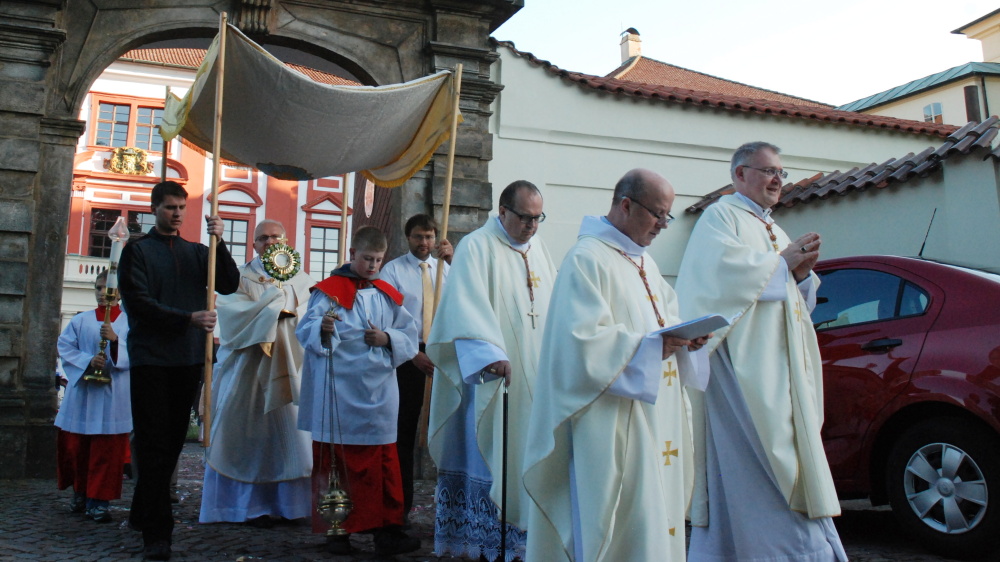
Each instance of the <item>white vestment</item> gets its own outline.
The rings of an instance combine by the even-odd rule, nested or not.
[[[480,384],[480,370],[497,360],[506,359],[511,363],[512,381],[508,390],[509,414],[507,477],[508,558],[523,557],[525,520],[523,506],[527,500],[520,477],[542,334],[556,270],[542,241],[537,236],[516,250],[499,221],[491,217],[484,226],[466,236],[458,246],[434,321],[426,352],[437,368],[433,382],[429,427],[429,450],[438,468],[438,478],[435,548],[436,553],[493,559],[500,554],[499,508],[501,504],[503,416],[502,379],[493,379]],[[533,282],[530,293],[525,262],[520,251],[525,253]]]
[[[315,282],[303,271],[280,287],[265,271],[259,257],[241,268],[240,288],[232,295],[220,295],[217,299],[222,362],[218,365],[213,382],[213,394],[211,445],[207,452],[200,522],[240,522],[266,515],[295,519],[309,516],[311,508],[311,445],[309,435],[296,427],[300,384],[299,370],[304,352],[294,333],[297,320],[304,311],[309,289]],[[283,310],[294,312],[297,316],[278,319]]]
[[[685,512],[689,501],[693,470],[691,440],[686,394],[678,376],[678,360],[688,360],[688,356],[662,359],[662,338],[647,335],[660,327],[657,311],[665,327],[680,323],[674,292],[662,278],[654,261],[638,246],[601,217],[585,217],[579,238],[561,265],[549,310],[532,411],[524,476],[525,486],[534,503],[529,518],[527,561],[565,561],[685,560]],[[645,272],[652,301],[640,274],[640,266]]]
[[[408,312],[378,289],[369,287],[358,290],[351,309],[336,304],[320,290],[314,290],[310,298],[307,312],[295,332],[306,351],[303,372],[303,390],[298,427],[311,433],[313,441],[353,445],[382,445],[395,443],[399,396],[394,369],[417,354],[416,326]],[[320,328],[323,317],[332,306],[339,317],[330,338],[333,358],[332,373],[328,373],[328,349],[324,347]],[[364,342],[364,331],[371,328],[369,323],[388,334],[390,346],[373,347]]]
[[[83,376],[91,361],[99,352],[100,332],[103,322],[98,320],[97,310],[88,310],[74,316],[58,338],[57,349],[68,382],[64,396],[55,419],[55,425],[67,432],[88,435],[112,435],[129,433],[132,429],[129,362],[127,351],[128,319],[123,311],[111,325],[118,338],[116,362],[112,356],[109,342],[105,350],[107,361],[104,371],[113,380],[109,384],[84,381]]]
[[[778,252],[790,243],[788,236],[756,204],[737,194],[723,197],[705,211],[695,227],[681,265],[677,285],[682,315],[690,318],[714,312],[732,319],[729,327],[719,330],[707,346],[711,354],[711,379],[705,393],[692,393],[697,463],[694,497],[690,513],[693,529],[689,557],[693,560],[834,560],[846,557],[830,517],[841,513],[820,434],[823,418],[823,394],[821,361],[807,301],[800,289],[819,286],[814,273],[798,287]],[[771,241],[765,223],[771,223],[776,240]]]

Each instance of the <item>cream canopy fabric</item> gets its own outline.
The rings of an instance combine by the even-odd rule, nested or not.
[[[277,179],[304,180],[359,171],[379,186],[398,187],[428,162],[436,148],[449,137],[455,89],[453,73],[446,71],[405,83],[378,87],[362,86],[334,86],[318,83],[282,63],[233,27],[228,25],[226,36],[221,152],[222,157],[254,167]],[[197,72],[195,82],[183,99],[169,94],[160,130],[167,142],[178,135],[210,153],[212,147],[219,40],[217,35]]]

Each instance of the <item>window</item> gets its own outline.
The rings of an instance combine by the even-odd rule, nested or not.
[[[110,257],[110,252],[112,241],[107,234],[122,214],[122,209],[91,209],[91,216],[88,251],[88,255],[94,257]],[[155,223],[155,214],[129,210],[127,214],[127,225],[130,235],[130,240],[134,240],[144,235]]]
[[[130,234],[130,240],[136,239],[146,234],[155,224],[155,215],[151,213],[140,212],[136,211],[128,211],[128,227]]]
[[[248,245],[248,220],[243,220],[223,218],[224,230],[223,237],[233,258],[238,263],[245,263],[249,261],[249,256],[247,255]]]
[[[929,298],[927,293],[914,284],[894,275],[873,270],[855,269],[845,269],[821,273],[822,282],[818,294],[817,305],[812,315],[817,330],[924,314],[929,304]]]
[[[337,267],[339,260],[339,228],[313,226],[310,230],[309,251],[309,273],[316,279],[326,278]]]
[[[108,233],[114,225],[121,213],[119,209],[91,209],[91,218],[89,240],[88,255],[94,257],[110,257],[110,253],[112,241],[108,236]]]
[[[112,97],[112,99],[98,99],[96,113],[93,118],[94,145],[115,148],[130,146],[153,152],[163,151],[163,141],[159,134],[159,126],[162,121],[163,108],[129,102],[129,98],[119,99]]]
[[[924,116],[924,121],[926,122],[939,123],[937,124],[943,123],[942,108],[942,103],[937,102],[926,105],[923,110]]]

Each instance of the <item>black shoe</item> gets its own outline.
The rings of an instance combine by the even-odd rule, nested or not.
[[[165,561],[170,559],[171,555],[171,549],[169,541],[161,540],[145,546],[143,558],[145,560]]]
[[[74,494],[69,505],[70,511],[72,513],[84,513],[86,510],[86,497],[81,494]]]
[[[333,554],[344,555],[354,553],[354,549],[350,542],[350,535],[332,536],[327,536],[325,547],[326,552]]]
[[[404,533],[399,527],[384,527],[375,534],[374,540],[375,550],[378,555],[390,555],[408,553],[421,549],[421,541]]]
[[[99,505],[86,510],[86,517],[98,523],[107,523],[112,521],[112,517],[107,506]]]

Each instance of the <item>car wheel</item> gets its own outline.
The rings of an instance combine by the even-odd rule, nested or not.
[[[921,422],[906,430],[893,445],[887,463],[886,484],[893,513],[906,532],[935,552],[949,558],[974,558],[983,556],[995,547],[1000,529],[1000,445],[995,434],[974,423],[956,418],[939,418]]]

